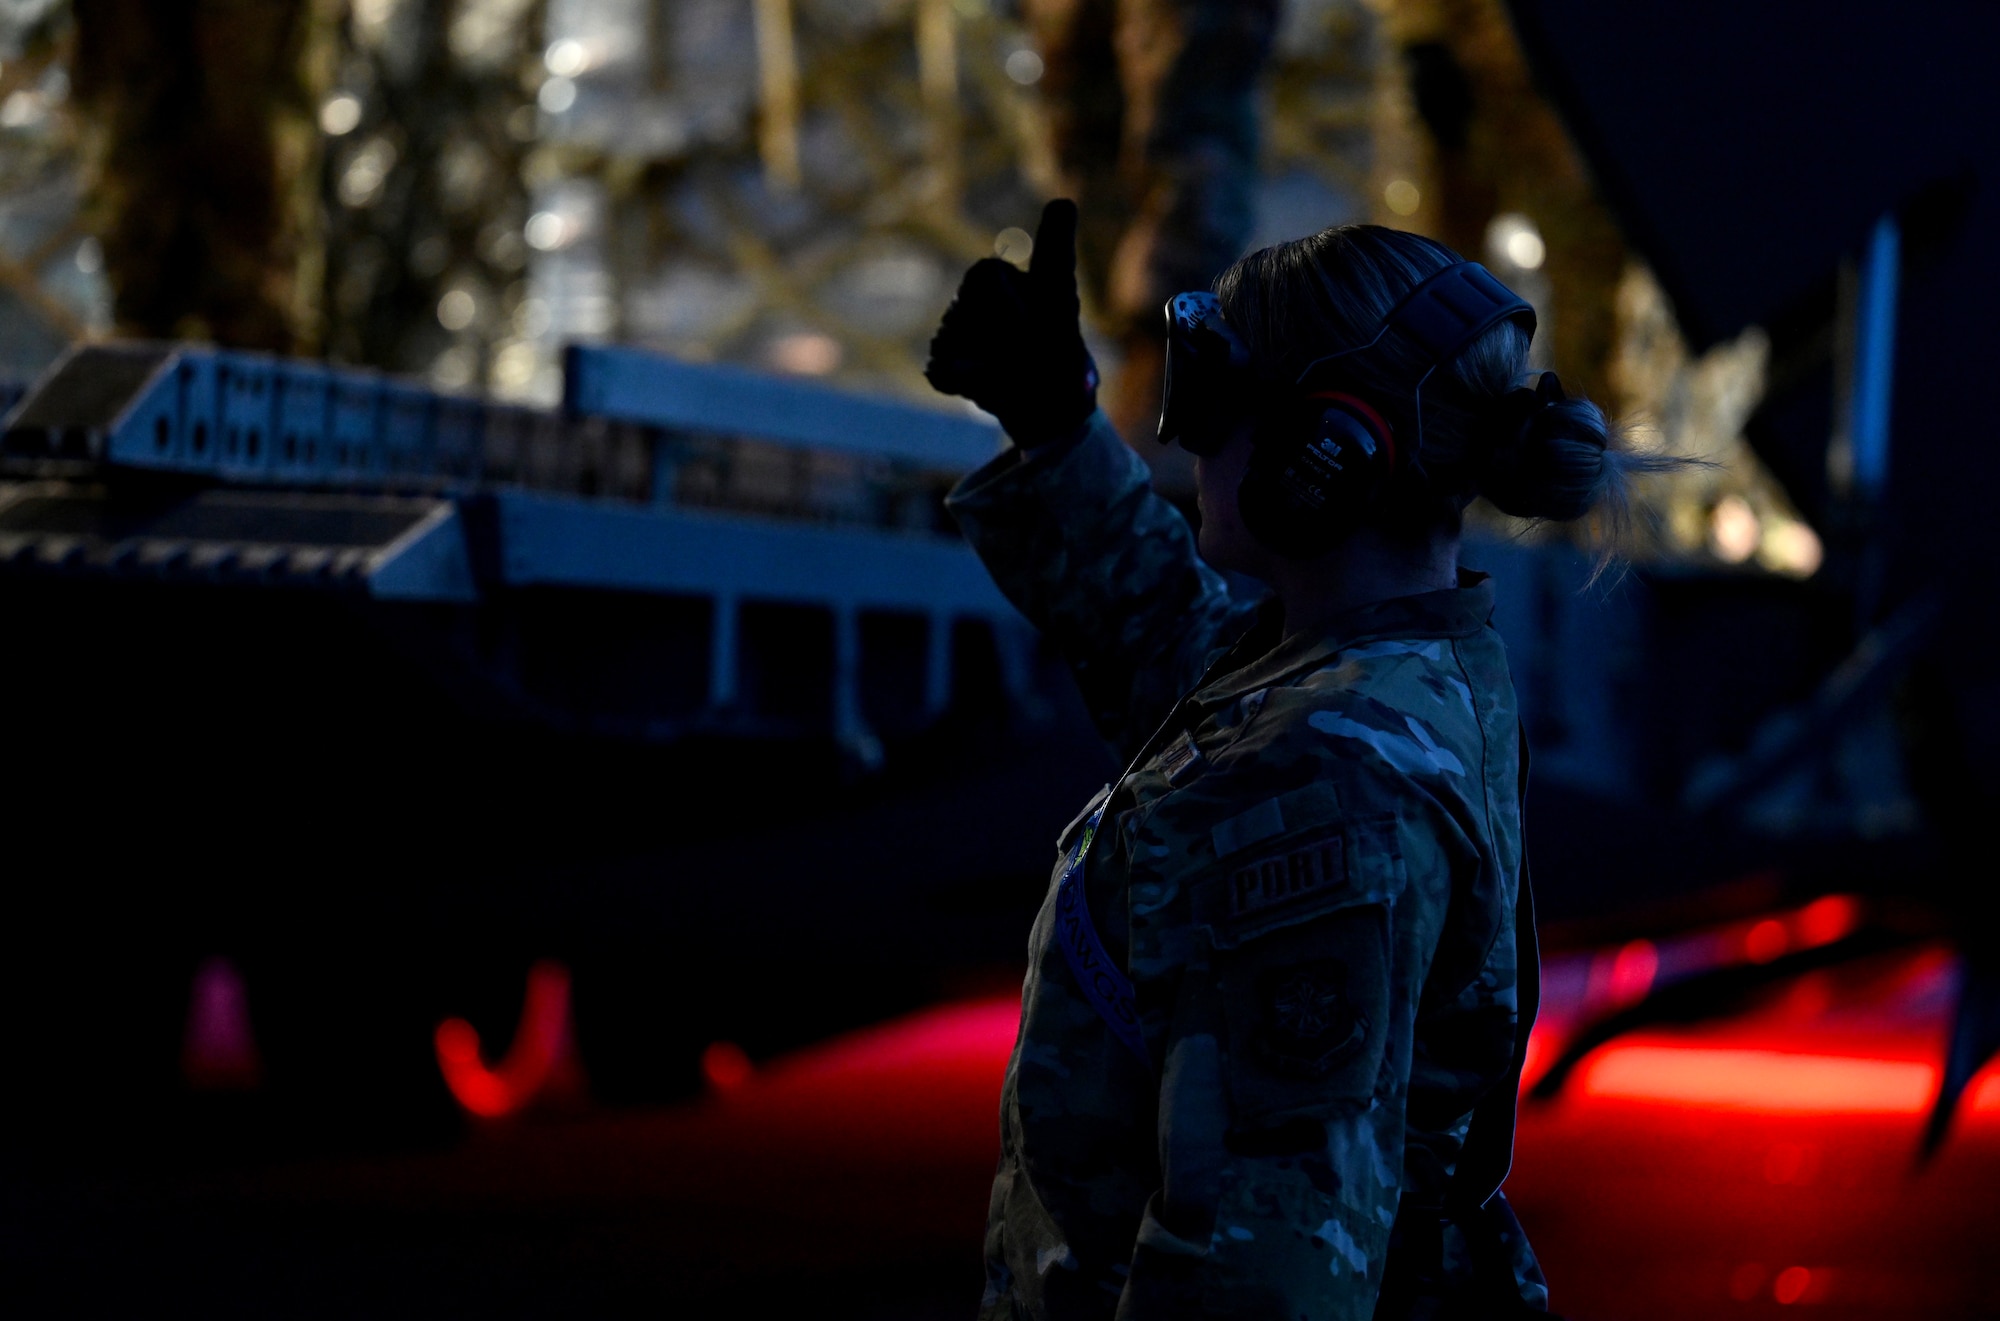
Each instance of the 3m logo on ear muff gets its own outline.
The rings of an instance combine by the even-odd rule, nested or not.
[[[1393,429],[1377,411],[1356,396],[1342,392],[1317,392],[1299,401],[1302,415],[1273,419],[1280,434],[1293,439],[1274,444],[1260,435],[1260,447],[1284,458],[1272,476],[1285,498],[1301,509],[1315,513],[1332,510],[1369,496],[1393,471],[1395,452]]]
[[[1322,440],[1331,439],[1343,446],[1357,446],[1368,459],[1383,458],[1392,471],[1395,463],[1396,448],[1393,428],[1383,416],[1358,396],[1342,392],[1319,392],[1307,396],[1309,403],[1319,406],[1318,433]]]

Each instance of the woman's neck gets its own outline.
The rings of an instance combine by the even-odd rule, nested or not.
[[[1344,540],[1340,546],[1310,561],[1280,560],[1270,566],[1268,578],[1284,609],[1284,628],[1287,636],[1321,631],[1341,614],[1380,601],[1457,587],[1459,537],[1455,534],[1438,536],[1418,547],[1390,542],[1371,529],[1363,529]]]

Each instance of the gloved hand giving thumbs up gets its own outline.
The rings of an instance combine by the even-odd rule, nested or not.
[[[1094,410],[1098,373],[1081,336],[1075,267],[1076,203],[1059,199],[1047,203],[1036,233],[1029,268],[1025,273],[997,256],[983,259],[970,266],[930,345],[925,377],[941,392],[963,396],[997,417],[1016,443],[1026,449],[1075,434]]]

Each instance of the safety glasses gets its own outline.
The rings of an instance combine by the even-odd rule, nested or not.
[[[1162,403],[1158,439],[1163,444],[1176,444],[1198,456],[1211,456],[1221,451],[1252,404],[1249,349],[1223,319],[1219,300],[1209,292],[1188,292],[1175,295],[1166,305],[1167,336]]]

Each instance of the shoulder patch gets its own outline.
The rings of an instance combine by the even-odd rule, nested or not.
[[[1210,834],[1218,860],[1226,857],[1286,831],[1286,826],[1281,802],[1274,796],[1212,827]]]
[[[1360,1049],[1372,1025],[1356,1006],[1347,961],[1325,957],[1267,969],[1257,979],[1260,1021],[1257,1043],[1266,1063],[1279,1072],[1305,1078],[1322,1078]]]
[[[1375,1091],[1386,1046],[1390,987],[1388,904],[1376,902],[1336,907],[1305,922],[1279,927],[1216,955],[1226,1037],[1225,1072],[1232,1119],[1238,1127],[1265,1125],[1295,1116],[1324,1116],[1342,1104],[1365,1099]]]
[[[1226,880],[1227,912],[1231,919],[1259,917],[1337,886],[1345,879],[1343,836],[1330,832],[1309,839],[1291,842],[1283,850],[1271,852],[1229,869]]]
[[[1285,814],[1292,829],[1231,857],[1209,864],[1188,884],[1194,923],[1217,951],[1264,943],[1274,932],[1300,925],[1312,926],[1328,915],[1359,906],[1392,904],[1406,882],[1394,814],[1326,815],[1293,812],[1287,798]]]

